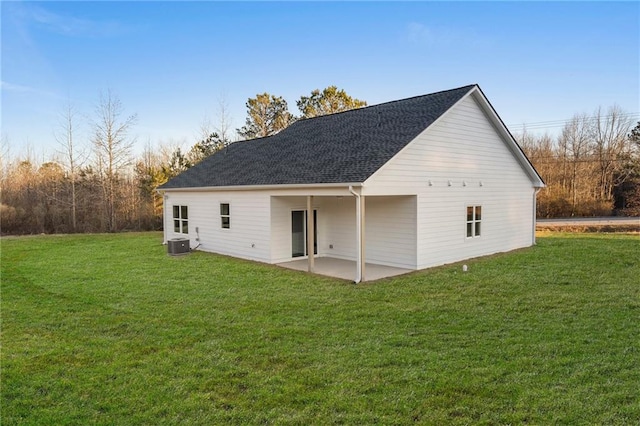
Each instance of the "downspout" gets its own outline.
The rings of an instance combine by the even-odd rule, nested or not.
[[[537,211],[537,196],[538,192],[543,188],[535,188],[533,195],[533,219],[532,240],[532,244],[536,246],[536,233]]]
[[[360,195],[354,191],[352,186],[350,185],[348,189],[350,193],[356,197],[356,220],[357,256],[357,267],[355,283],[357,284],[361,282],[361,266],[362,262],[361,239],[361,218]]]
[[[163,226],[162,224],[163,230],[163,245],[167,245],[167,236],[166,209],[167,211],[166,206],[167,197],[169,197],[163,192],[165,191],[159,191],[157,192],[161,194],[163,202],[163,207],[162,220]]]

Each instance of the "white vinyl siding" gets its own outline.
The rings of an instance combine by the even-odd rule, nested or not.
[[[322,236],[321,243],[319,247],[321,253],[327,256],[347,260],[356,260],[356,218],[355,214],[356,210],[356,198],[352,195],[343,197],[333,197],[321,198],[318,200],[321,212],[318,218],[319,222],[318,227]]]
[[[383,265],[408,269],[415,269],[417,260],[416,253],[416,196],[385,197],[387,196],[367,196],[365,200],[365,254],[366,262]]]
[[[271,225],[271,233],[272,237],[271,244],[271,262],[278,263],[292,259],[292,238],[291,211],[296,210],[306,210],[306,197],[276,197],[270,197]]]
[[[417,194],[417,268],[419,269],[532,245],[533,201],[533,190],[532,182],[473,97],[469,96],[461,101],[371,177],[366,183],[368,194],[384,193]],[[481,238],[466,238],[466,225],[465,216],[467,206],[482,206]]]
[[[271,260],[274,262],[282,262],[291,259],[291,252],[289,251],[291,235],[290,234],[290,211],[286,198],[276,197],[270,197],[271,229]]]
[[[168,202],[174,204],[189,204],[189,234],[192,248],[200,243],[199,250],[212,252],[266,262],[270,262],[270,214],[268,193],[259,191],[232,191],[227,192],[205,191],[192,192],[168,192]],[[229,203],[233,216],[233,227],[226,229],[221,227],[220,210],[220,203]],[[169,232],[168,239],[178,236]]]

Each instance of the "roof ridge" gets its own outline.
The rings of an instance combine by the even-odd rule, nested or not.
[[[466,85],[455,88],[438,91],[421,95],[418,95],[400,99],[382,102],[377,104],[369,105],[363,107],[327,114],[311,117],[297,119],[293,124],[298,122],[310,120],[317,119],[330,116],[335,116],[340,114],[351,113],[356,111],[360,111],[384,105],[386,105],[424,97],[450,92],[466,88],[479,87],[479,84],[472,84]]]
[[[202,162],[180,174],[161,186],[161,189],[199,187],[357,182],[363,182],[460,100],[479,89],[479,85],[468,85],[452,89],[396,100],[338,113],[297,121],[282,131],[274,135],[231,144],[222,152],[214,153]]]
[[[298,123],[315,119],[321,119],[325,117],[333,117],[342,114],[351,113],[381,106],[425,97],[455,91],[467,88],[478,87],[480,86],[476,83],[458,87],[415,96],[395,100],[387,101],[372,105],[368,105],[363,107],[321,115],[307,118],[301,117],[296,120],[288,126],[274,134],[250,139],[246,139],[235,141],[236,142],[243,142],[256,141],[262,139],[267,139],[272,137]]]

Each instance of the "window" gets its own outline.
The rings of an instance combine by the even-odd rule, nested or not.
[[[174,232],[184,234],[188,234],[188,206],[173,205],[173,210]]]
[[[221,227],[226,229],[230,228],[230,208],[228,203],[222,203],[221,202],[220,207]]]
[[[479,237],[481,234],[481,206],[467,206],[466,231],[466,237],[468,238]]]

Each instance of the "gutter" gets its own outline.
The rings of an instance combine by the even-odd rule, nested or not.
[[[163,191],[156,189],[156,192],[162,196],[162,219],[163,239],[163,243],[161,244],[165,245],[168,243],[167,234],[167,223],[166,219],[167,209],[166,204],[168,196]]]
[[[362,183],[352,183],[344,182],[342,183],[330,183],[308,184],[282,184],[260,185],[246,185],[224,186],[210,186],[196,187],[174,188],[159,188],[155,191],[179,192],[200,191],[242,191],[257,190],[288,189],[303,189],[316,188],[320,189],[325,188],[344,188],[345,186],[354,187],[361,187]]]
[[[362,256],[362,252],[361,247],[362,243],[361,228],[361,211],[360,194],[359,194],[353,190],[353,186],[349,184],[349,192],[356,197],[357,202],[356,205],[356,235],[357,241],[356,245],[357,249],[357,267],[355,283],[357,284],[361,282],[361,266],[363,261]]]

